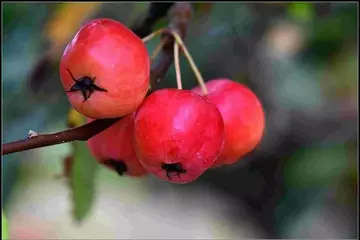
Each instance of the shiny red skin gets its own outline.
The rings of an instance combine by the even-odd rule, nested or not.
[[[232,164],[234,163],[254,149],[261,142],[265,127],[265,117],[263,108],[258,98],[249,88],[244,85],[226,78],[214,79],[207,82],[206,84],[208,91],[206,98],[217,106],[223,118],[225,127],[225,145],[219,157],[214,165],[214,167],[220,166],[224,164]],[[201,87],[196,87],[191,90],[202,95]]]
[[[133,146],[133,137],[134,123],[135,113],[126,116],[122,119],[117,122],[110,127],[91,138],[87,141],[89,149],[92,154],[97,160],[98,162],[103,164],[107,167],[112,168],[105,164],[104,163],[105,161],[111,159],[124,161],[127,167],[128,171],[124,173],[125,175],[137,177],[143,176],[147,174],[147,172],[144,167],[140,164]],[[94,120],[92,119],[88,119],[88,123]]]
[[[155,175],[159,178],[169,182],[182,184],[194,181],[213,165],[221,149],[224,137],[224,126],[222,118],[215,105],[209,102],[204,98],[199,95],[188,90],[168,89],[162,89],[154,92],[144,100],[138,109],[135,119],[134,135],[136,151],[140,161],[147,170]],[[161,169],[162,162],[168,164],[180,162],[187,172],[179,176],[173,176],[169,180],[165,170]]]
[[[84,97],[80,91],[66,93],[73,108],[87,117],[97,119],[118,117],[123,116],[135,111],[143,100],[149,88],[150,60],[145,46],[141,39],[136,36],[132,31],[117,21],[104,18],[100,18],[91,21],[83,26],[77,33],[71,42],[67,45],[60,62],[60,75],[63,86],[67,92],[74,83],[67,69],[71,71],[73,75],[76,79],[86,76],[92,78],[96,77],[94,84],[107,90],[109,92],[94,91],[90,97],[84,103]]]

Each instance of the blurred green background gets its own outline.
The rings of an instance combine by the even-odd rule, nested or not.
[[[2,207],[8,220],[10,239],[91,238],[313,238],[357,238],[357,175],[358,95],[357,3],[193,3],[193,14],[185,41],[205,80],[225,77],[244,83],[256,92],[265,107],[267,123],[265,136],[256,150],[234,165],[210,170],[194,183],[180,186],[163,182],[151,176],[139,179],[122,177],[96,164],[82,143],[60,145],[2,156]],[[7,142],[26,138],[30,129],[40,133],[49,133],[65,129],[70,106],[59,81],[58,62],[64,48],[82,24],[95,17],[107,17],[119,20],[131,28],[146,15],[149,3],[6,3],[2,4],[3,22],[2,50],[3,54],[2,81],[2,141]],[[63,170],[63,161],[75,148],[77,173],[69,180],[57,177]],[[196,86],[196,80],[185,59],[180,58],[184,89]],[[161,87],[176,87],[173,65],[161,83]],[[154,29],[168,25],[167,18],[163,18],[155,23]],[[155,40],[147,44],[150,54],[159,40]]]

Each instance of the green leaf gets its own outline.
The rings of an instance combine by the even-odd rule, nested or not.
[[[287,185],[292,188],[295,187],[305,188],[312,187],[326,187],[334,181],[346,168],[348,161],[345,150],[344,145],[331,145],[329,146],[321,146],[303,149],[298,152],[290,159],[288,161],[285,167],[285,180]]]
[[[9,238],[8,229],[8,223],[6,218],[2,210],[2,239],[7,239]]]
[[[310,37],[307,49],[303,54],[305,63],[310,61],[314,64],[323,64],[333,60],[337,53],[345,46],[349,44],[349,42],[353,43],[357,43],[357,6],[354,4],[345,8],[341,8],[336,11],[336,13],[324,18],[319,17],[315,19],[314,23],[309,26],[310,32]],[[337,4],[336,7],[341,6],[346,4]]]
[[[70,182],[72,192],[73,200],[73,215],[76,220],[80,222],[85,218],[91,209],[94,202],[95,194],[95,181],[96,173],[98,166],[97,162],[91,155],[87,147],[86,142],[73,142],[74,150],[73,163]]]
[[[163,28],[166,28],[168,24],[168,19],[164,17],[165,18],[160,19],[155,23],[153,27],[153,31]]]
[[[289,15],[296,20],[303,22],[306,22],[312,20],[312,17],[313,19],[315,13],[314,8],[312,3],[292,3],[288,6],[287,10]]]

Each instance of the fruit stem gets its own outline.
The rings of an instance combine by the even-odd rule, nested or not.
[[[172,34],[175,39],[175,40],[182,49],[184,53],[184,54],[188,61],[194,73],[201,88],[204,95],[207,95],[208,93],[204,80],[192,58],[190,54],[182,40],[178,33],[171,31]]]
[[[177,42],[175,40],[174,43],[174,62],[176,74],[177,86],[177,88],[181,90],[182,88],[181,73],[180,69],[179,56],[179,46]]]
[[[166,30],[162,29],[160,29],[158,30],[153,32],[147,36],[143,38],[142,39],[143,42],[145,43],[149,41],[155,37],[156,36],[164,32]]]
[[[155,61],[154,60],[161,50],[165,44],[165,42],[166,41],[162,40],[160,42],[155,48],[151,56],[151,61]]]

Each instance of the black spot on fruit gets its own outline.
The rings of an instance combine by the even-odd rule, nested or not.
[[[166,171],[167,178],[168,177],[171,181],[171,177],[174,176],[179,176],[177,177],[181,178],[180,174],[185,174],[186,172],[186,171],[183,167],[181,163],[177,162],[179,163],[174,163],[170,164],[162,163],[161,168],[162,169]]]
[[[71,77],[74,81],[75,82],[73,86],[67,91],[65,92],[73,92],[80,91],[84,97],[84,102],[88,99],[89,99],[91,95],[94,91],[98,91],[107,92],[107,90],[100,87],[94,84],[96,77],[92,78],[87,76],[84,76],[78,79],[74,79],[76,78],[74,77],[69,69],[67,69]]]
[[[128,170],[128,169],[124,161],[120,160],[109,159],[109,160],[104,161],[104,164],[112,168],[121,176],[123,176]]]

